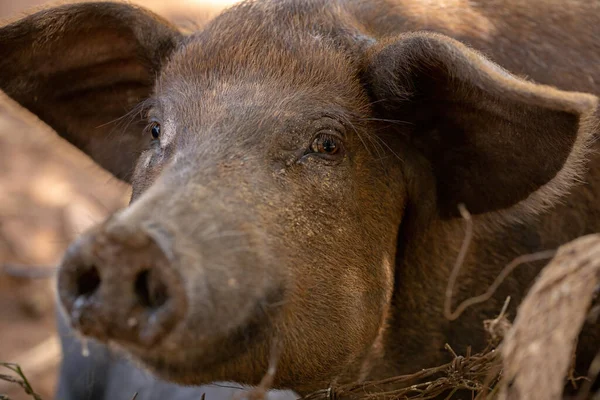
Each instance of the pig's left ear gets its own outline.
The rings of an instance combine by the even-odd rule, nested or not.
[[[472,214],[508,209],[518,204],[521,212],[536,212],[549,205],[567,190],[584,163],[586,151],[594,132],[593,116],[597,106],[597,98],[591,95],[562,91],[546,86],[535,84],[513,76],[475,51],[448,37],[427,33],[406,34],[369,49],[365,81],[374,101],[375,113],[382,118],[407,122],[399,125],[410,146],[420,152],[428,161],[435,180],[437,206],[442,217],[456,216],[458,203],[464,203]]]
[[[156,77],[165,60],[176,46],[182,35],[166,21],[141,8],[126,4],[103,2],[64,5],[38,12],[0,28],[0,88],[56,130],[59,134],[91,156],[95,161],[121,179],[129,180],[138,156],[149,140],[142,133],[144,123],[140,115],[132,115],[131,119],[121,119],[142,100],[151,95]]]

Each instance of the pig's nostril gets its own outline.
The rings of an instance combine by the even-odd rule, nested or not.
[[[148,308],[156,309],[165,304],[168,298],[167,288],[157,275],[150,270],[144,270],[139,273],[135,281],[135,293],[141,305]]]
[[[77,296],[89,296],[93,295],[100,285],[101,281],[97,268],[95,266],[91,266],[78,276],[76,284],[77,284]]]

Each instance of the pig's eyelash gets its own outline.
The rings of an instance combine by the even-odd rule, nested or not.
[[[152,128],[158,122],[157,120],[152,118],[147,122],[142,131],[144,135],[145,134],[150,134],[150,132]]]
[[[144,100],[137,104],[128,112],[122,116],[100,126],[100,127],[112,124],[116,124],[115,129],[119,131],[123,131],[127,130],[132,123],[142,121],[146,121],[151,114],[152,110],[156,108],[157,102],[155,98],[150,98]]]

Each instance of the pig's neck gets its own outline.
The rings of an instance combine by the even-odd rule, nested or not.
[[[508,278],[493,298],[483,304],[470,308],[457,320],[451,322],[445,318],[443,312],[447,282],[464,237],[465,223],[461,220],[447,222],[434,222],[426,232],[412,236],[399,251],[396,268],[395,290],[387,327],[381,340],[383,350],[378,358],[377,351],[369,362],[370,370],[367,379],[371,380],[415,373],[422,369],[441,365],[452,360],[452,354],[444,348],[447,342],[457,354],[464,355],[470,345],[475,352],[485,349],[487,343],[482,320],[495,317],[500,311],[506,296],[511,295],[514,300],[509,314],[514,316],[514,306],[519,303],[528,284],[534,277],[543,263],[538,263],[537,268],[523,267]],[[494,232],[477,227],[478,218],[474,218],[475,234],[453,292],[452,310],[465,299],[484,292],[505,265],[517,256],[539,250],[544,245],[533,225],[513,225],[509,228]]]
[[[452,360],[452,354],[444,348],[447,342],[457,355],[464,355],[470,345],[475,353],[482,350],[487,346],[487,338],[483,326],[483,320],[494,318],[498,315],[507,296],[512,296],[508,316],[511,320],[516,314],[516,308],[526,294],[531,283],[547,261],[543,261],[522,265],[506,278],[493,297],[485,302],[469,308],[455,321],[446,320],[443,313],[447,283],[464,237],[465,221],[459,219],[445,222],[437,221],[431,224],[429,229],[421,234],[406,233],[398,239],[400,244],[404,240],[405,246],[400,245],[396,263],[395,289],[387,328],[383,336],[383,356],[370,360],[372,367],[368,376],[369,380],[414,373],[422,369],[441,365]],[[518,256],[544,250],[553,249],[577,237],[600,230],[600,223],[584,216],[598,207],[590,200],[600,195],[600,185],[577,185],[562,204],[539,216],[531,218],[526,223],[514,223],[493,229],[486,226],[482,218],[473,217],[474,236],[453,292],[451,310],[456,310],[457,305],[468,298],[484,293],[508,263]],[[600,155],[590,163],[589,181],[594,182],[600,181]]]

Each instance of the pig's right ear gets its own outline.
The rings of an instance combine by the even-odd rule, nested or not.
[[[166,21],[143,9],[127,4],[97,2],[65,5],[36,13],[0,28],[0,88],[52,127],[62,136],[88,154],[99,164],[121,179],[129,182],[137,158],[148,141],[142,133],[144,121],[139,113],[128,118],[122,118],[143,100],[151,95],[156,77],[166,59],[180,40],[181,34]]]

